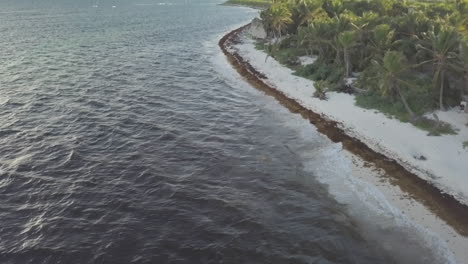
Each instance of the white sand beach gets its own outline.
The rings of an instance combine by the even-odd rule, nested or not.
[[[242,43],[235,46],[239,54],[257,70],[267,77],[265,82],[308,109],[340,124],[342,129],[349,135],[361,141],[375,151],[395,160],[409,171],[434,185],[442,191],[451,195],[463,204],[468,205],[468,148],[463,148],[463,142],[468,140],[468,115],[455,109],[444,112],[437,111],[439,119],[452,125],[457,131],[457,135],[428,136],[428,132],[420,129],[408,123],[404,123],[373,110],[368,110],[356,106],[354,96],[348,94],[332,92],[327,93],[328,100],[320,100],[312,96],[315,91],[313,81],[293,75],[293,71],[279,63],[270,57],[266,59],[266,53],[255,48],[254,41],[244,36]]]

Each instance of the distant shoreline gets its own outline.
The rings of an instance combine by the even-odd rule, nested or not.
[[[266,9],[271,4],[265,3],[267,1],[251,0],[229,0],[225,2],[220,5],[235,6],[241,6],[248,7],[256,9]]]
[[[378,167],[386,171],[395,181],[398,186],[403,190],[416,196],[418,200],[452,227],[459,233],[468,237],[468,227],[466,222],[468,218],[468,206],[464,204],[453,196],[447,194],[442,191],[433,184],[423,179],[403,166],[398,162],[392,158],[374,150],[358,138],[348,134],[345,126],[338,122],[330,120],[328,117],[315,112],[306,107],[300,102],[287,96],[281,91],[268,84],[268,80],[266,76],[248,62],[247,58],[241,56],[235,46],[240,42],[239,38],[242,33],[250,24],[248,24],[231,32],[226,35],[219,41],[219,45],[233,67],[252,85],[256,88],[275,98],[279,102],[293,113],[301,114],[303,118],[309,120],[317,129],[321,133],[325,135],[334,142],[342,142],[343,148],[366,161],[374,164]]]

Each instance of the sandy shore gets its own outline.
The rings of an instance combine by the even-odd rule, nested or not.
[[[353,162],[353,176],[374,185],[394,207],[399,209],[409,218],[444,240],[454,254],[458,263],[464,263],[468,258],[468,220],[467,194],[468,190],[468,175],[461,173],[468,170],[468,151],[464,152],[463,147],[453,145],[466,135],[463,129],[454,140],[451,136],[436,137],[427,137],[425,132],[375,112],[355,107],[352,96],[340,94],[331,94],[329,101],[321,101],[312,97],[314,87],[311,81],[292,75],[292,71],[270,58],[265,61],[266,54],[255,49],[253,42],[241,36],[243,27],[227,35],[220,41],[220,45],[231,63],[253,86],[274,97],[282,104],[293,112],[298,113],[315,125],[319,131],[335,142],[341,142],[347,154]],[[438,114],[444,120],[459,121],[463,116],[455,112]],[[421,168],[418,154],[428,158]],[[402,146],[403,155],[391,150]],[[444,157],[444,151],[455,151],[452,156]],[[448,174],[437,177],[435,172]],[[445,195],[440,191],[449,192],[451,196]],[[445,159],[451,159],[449,163],[444,165]],[[403,139],[407,133],[415,133]],[[388,142],[384,141],[389,137],[393,139]],[[435,144],[429,146],[427,140]],[[437,147],[448,144],[442,148]]]
[[[292,75],[293,71],[281,65],[271,57],[265,61],[266,54],[256,49],[253,42],[247,39],[240,45],[236,45],[239,55],[246,59],[253,67],[267,76],[266,83],[282,92],[286,96],[296,101],[303,106],[339,124],[346,134],[360,140],[373,150],[394,160],[411,172],[435,186],[443,192],[451,195],[463,204],[468,205],[468,149],[463,147],[463,142],[468,140],[468,129],[465,125],[468,121],[468,115],[454,110],[443,112],[436,112],[441,120],[451,124],[457,131],[458,135],[428,136],[428,132],[420,129],[408,123],[403,123],[396,119],[392,119],[377,111],[364,109],[356,106],[354,96],[349,94],[332,92],[328,93],[328,100],[320,100],[312,96],[315,90],[313,82],[304,78]]]

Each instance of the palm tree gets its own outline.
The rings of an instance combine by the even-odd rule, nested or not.
[[[305,50],[307,55],[311,55],[315,47],[315,43],[316,39],[313,36],[313,32],[311,26],[307,26],[305,27],[301,27],[298,29],[297,36],[298,41],[297,42],[297,48],[301,47],[302,46]],[[323,55],[321,54],[319,53],[319,55]]]
[[[317,19],[307,27],[301,27],[298,35],[301,45],[306,45],[307,49],[311,51],[313,50],[317,51],[319,55],[319,59],[327,59],[331,57],[335,54],[336,46],[333,40],[333,34],[331,26],[331,19],[327,18]]]
[[[350,23],[357,36],[356,50],[357,54],[357,66],[361,69],[366,68],[370,61],[372,53],[372,49],[369,49],[371,31],[379,19],[379,15],[373,12],[363,12],[361,16],[357,16],[352,13],[347,13],[347,17],[350,19]]]
[[[315,18],[321,15],[320,10],[321,2],[312,0],[290,0],[289,7],[291,11],[292,15],[292,22],[290,25],[290,33],[297,33],[299,28],[307,25]]]
[[[277,2],[273,4],[268,10],[264,11],[266,13],[262,18],[272,31],[273,35],[276,39],[280,38],[285,31],[288,25],[293,22],[291,16],[292,16],[291,12],[286,4],[282,2]]]
[[[337,0],[327,0],[329,1],[324,1],[323,5],[325,10],[329,15],[330,16],[337,16],[341,14],[345,9],[343,5],[343,1]]]
[[[379,57],[383,56],[386,50],[390,49],[393,45],[394,43],[393,38],[394,40],[395,31],[391,29],[391,27],[387,24],[382,24],[380,25],[379,25],[374,28],[371,43],[376,52]]]
[[[409,86],[409,83],[404,80],[408,69],[406,58],[401,52],[393,51],[387,51],[384,56],[383,61],[380,63],[375,60],[372,61],[377,70],[378,74],[379,89],[384,96],[389,94],[398,96],[402,102],[404,106],[410,117],[411,121],[415,120],[416,116],[410,107],[404,95],[402,90],[402,86]]]
[[[462,97],[467,90],[468,92],[468,1],[464,1],[464,2],[457,0],[455,4],[457,12],[455,12],[448,16],[447,20],[454,26],[459,33],[461,37],[459,44],[459,56],[461,65],[460,70],[463,75],[463,77],[465,84],[465,88],[464,86],[461,90]]]
[[[447,81],[447,73],[456,67],[458,56],[456,52],[459,45],[460,37],[457,31],[452,27],[446,26],[442,26],[436,34],[433,29],[427,34],[425,46],[418,44],[418,48],[427,52],[431,55],[431,59],[422,63],[432,62],[434,66],[434,72],[433,81],[434,87],[439,89],[439,106],[441,110],[444,110],[444,103],[445,84]]]
[[[355,31],[344,31],[338,35],[338,42],[342,48],[343,52],[343,56],[345,64],[345,78],[349,77],[351,73],[351,65],[352,67],[350,60],[350,49],[354,46],[356,42],[357,36]]]
[[[463,77],[464,77],[465,86],[466,87],[462,88],[462,94],[463,94],[468,91],[468,39],[465,41],[461,42],[460,57],[460,61],[461,61]]]
[[[272,22],[273,30],[277,33],[277,37],[280,38],[282,34],[287,27],[288,24],[292,23],[291,14],[291,13],[287,7],[283,5],[273,8],[273,12],[272,16],[273,18]]]
[[[267,31],[269,35],[273,34],[274,44],[270,43],[268,48],[271,52],[275,46],[276,47],[282,35],[286,30],[289,24],[291,24],[293,21],[291,17],[292,15],[285,0],[273,0],[272,5],[267,9],[261,12],[260,16]],[[268,59],[269,55],[268,53],[264,61]]]

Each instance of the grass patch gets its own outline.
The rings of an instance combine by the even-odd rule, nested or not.
[[[318,61],[315,62],[315,63],[303,66],[298,67],[298,68],[294,74],[314,81],[328,81],[331,85],[335,85],[342,81],[344,74],[344,67],[338,67],[335,65],[328,64]]]
[[[257,50],[266,51],[267,47],[267,45],[265,45],[265,43],[261,41],[257,41],[255,44],[255,47]]]
[[[425,113],[431,112],[437,107],[437,103],[433,100],[434,96],[430,77],[426,76],[417,76],[416,73],[411,81],[411,88],[406,90],[405,96],[411,108],[417,116],[421,117],[411,124],[423,130],[428,131],[430,136],[439,136],[445,134],[456,134],[456,131],[452,128],[450,124],[440,121],[423,117]],[[376,109],[391,118],[395,118],[403,122],[410,122],[410,117],[401,101],[397,98],[392,100],[390,96],[383,97],[377,89],[378,83],[376,78],[369,78],[369,76],[375,75],[372,68],[370,68],[358,77],[357,85],[370,92],[356,95],[356,105],[366,109]]]
[[[356,95],[356,105],[363,108],[368,109],[375,109],[383,113],[391,118],[396,118],[404,122],[409,122],[410,118],[406,112],[404,106],[401,102],[390,102],[389,100],[371,92],[367,93],[361,94]]]
[[[280,63],[289,67],[296,67],[300,66],[299,60],[299,56],[303,55],[302,54],[301,50],[291,47],[279,49],[275,49],[274,46],[271,53],[271,56],[277,60]]]
[[[468,148],[468,141],[464,141],[466,142],[463,142],[463,148]]]
[[[305,51],[296,47],[282,44],[270,45],[258,40],[255,44],[255,48],[258,50],[261,50],[269,54],[273,58],[281,64],[295,70],[300,66],[299,57],[305,55]]]
[[[425,118],[423,117],[412,123],[414,125],[419,128],[426,131],[429,131],[429,136],[440,136],[445,134],[446,135],[453,135],[457,134],[450,124],[440,121],[438,122],[432,119]]]
[[[375,93],[370,92],[368,93],[356,95],[356,105],[366,109],[374,109],[385,114],[390,118],[395,118],[403,122],[410,122],[410,116],[406,111],[403,104],[399,101],[392,101]],[[423,130],[428,131],[430,136],[439,136],[445,134],[456,134],[456,132],[449,124],[422,117],[411,123],[415,126]],[[408,98],[408,102],[413,106],[413,111],[418,115],[422,115],[433,108],[426,104],[427,100],[428,99],[419,97],[417,99],[413,96]]]

